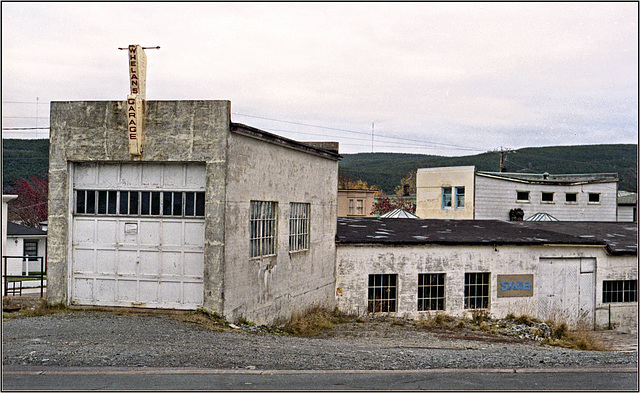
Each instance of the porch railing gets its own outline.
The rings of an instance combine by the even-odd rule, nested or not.
[[[44,297],[44,278],[46,274],[44,264],[44,257],[40,256],[2,256],[3,262],[3,268],[4,296],[13,295],[22,295],[23,285],[23,281],[33,281],[33,279],[40,279],[40,297]],[[18,259],[22,262],[26,261],[28,266],[29,261],[40,261],[40,269],[39,273],[32,273],[27,269],[26,275],[7,275],[8,261],[10,259]]]

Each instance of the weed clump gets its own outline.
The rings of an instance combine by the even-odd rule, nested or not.
[[[282,327],[282,331],[295,336],[308,337],[316,335],[325,330],[333,328],[336,324],[357,321],[347,315],[342,313],[337,310],[331,311],[318,307],[314,307],[302,313],[294,315],[289,322]]]

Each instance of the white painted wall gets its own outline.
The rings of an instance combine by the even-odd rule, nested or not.
[[[420,320],[436,313],[431,311],[417,311],[418,273],[446,273],[445,284],[446,297],[444,313],[455,316],[469,316],[469,310],[464,310],[464,276],[466,272],[490,272],[490,299],[489,311],[493,317],[503,317],[510,313],[538,316],[540,303],[539,295],[541,286],[548,285],[551,278],[539,276],[540,258],[561,258],[574,259],[591,258],[595,260],[595,290],[594,309],[605,307],[602,303],[602,280],[607,279],[637,278],[637,256],[612,256],[607,254],[603,247],[503,246],[476,246],[464,245],[450,246],[430,245],[408,246],[354,245],[337,245],[336,292],[337,306],[342,311],[361,315],[367,312],[368,274],[398,274],[398,309],[394,315]],[[497,277],[501,274],[534,274],[533,297],[497,297]],[[622,304],[612,304],[612,317],[618,324],[619,329],[637,331],[637,312],[638,302]],[[595,317],[597,326],[607,325],[608,316],[597,310]]]
[[[24,255],[24,242],[25,238],[20,236],[7,236],[6,252],[2,255],[15,256],[20,256]],[[12,260],[17,263],[21,270],[18,274],[30,272],[37,272],[41,270],[40,261],[22,261],[19,259]],[[38,240],[38,252],[36,256],[43,257],[46,262],[46,238],[27,238],[27,240]]]

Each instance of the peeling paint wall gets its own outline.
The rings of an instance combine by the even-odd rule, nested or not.
[[[333,307],[335,300],[333,292],[335,283],[335,239],[337,224],[337,183],[338,161],[303,152],[231,132],[229,140],[229,160],[226,189],[225,278],[224,298],[225,304],[225,316],[231,321],[241,318],[260,324],[268,324],[286,320],[294,313],[304,311],[311,305]],[[250,204],[252,200],[277,202],[277,255],[251,259],[249,252],[249,230]],[[309,250],[289,252],[289,223],[290,205],[292,203],[309,203],[311,211]]]
[[[610,256],[600,247],[488,246],[459,245],[455,246],[424,245],[419,246],[345,245],[337,245],[336,298],[338,308],[342,311],[362,315],[367,312],[368,274],[398,274],[398,299],[396,316],[414,319],[422,319],[437,313],[433,311],[418,311],[417,301],[418,285],[418,273],[445,273],[445,313],[454,316],[469,316],[470,310],[464,310],[464,277],[467,272],[490,272],[489,311],[495,317],[503,317],[510,313],[517,315],[526,314],[537,317],[540,309],[540,286],[549,278],[541,277],[539,271],[541,258],[595,259],[595,296],[593,300],[595,308],[602,307],[602,279],[617,279],[637,279],[637,256]],[[498,275],[509,275],[514,274],[534,274],[533,297],[497,297]],[[622,304],[612,304],[612,317],[619,322],[618,328],[637,331],[637,302]],[[596,312],[595,325],[602,326],[605,320],[602,312]]]

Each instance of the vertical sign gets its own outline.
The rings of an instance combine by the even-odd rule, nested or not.
[[[140,156],[143,150],[143,101],[146,97],[146,54],[140,45],[129,45],[128,50],[128,59],[130,79],[130,95],[127,96],[127,121],[129,144],[129,150],[131,155]]]

